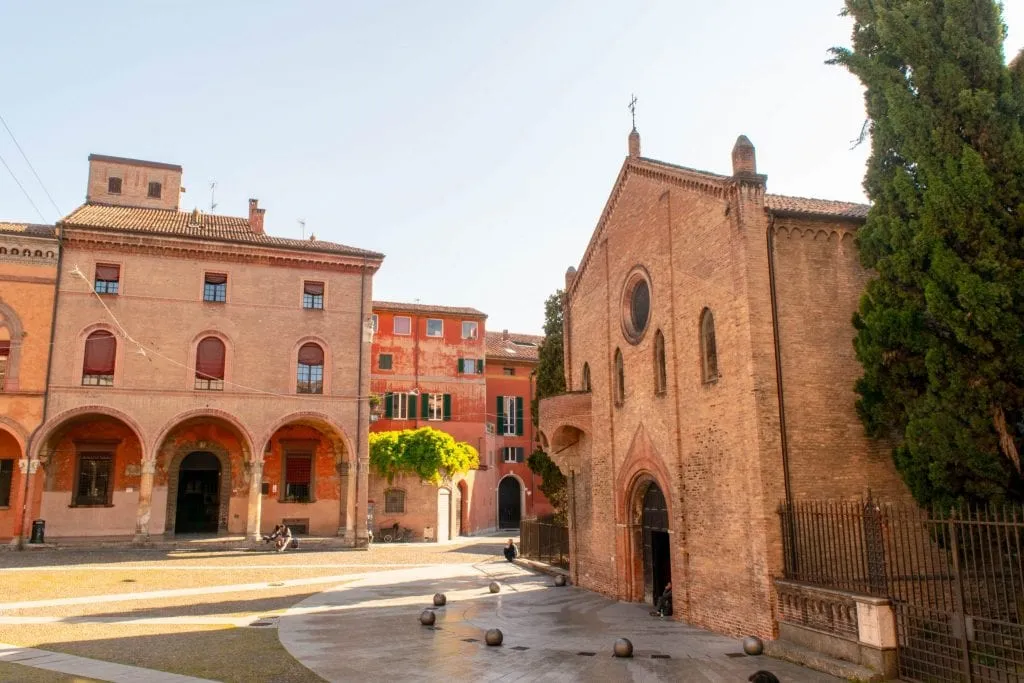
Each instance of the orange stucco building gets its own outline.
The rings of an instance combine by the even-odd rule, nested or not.
[[[366,541],[367,441],[372,277],[383,261],[383,255],[330,242],[273,237],[264,230],[264,209],[250,199],[248,216],[238,217],[179,211],[182,167],[170,164],[91,155],[86,202],[59,223],[64,248],[57,278],[57,298],[47,416],[31,444],[30,455],[43,466],[37,514],[46,519],[48,536],[122,536],[144,539],[152,535],[198,532],[242,534],[254,539],[284,519],[297,531],[341,537],[355,545]]]
[[[54,226],[8,223],[0,223],[0,538],[14,538],[21,534],[39,501],[38,464],[28,462],[26,456],[34,432],[42,422],[46,405],[45,394],[53,314],[54,288],[59,252]]]

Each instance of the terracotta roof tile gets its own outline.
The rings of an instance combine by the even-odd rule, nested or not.
[[[846,218],[865,219],[870,208],[869,205],[847,202],[767,194],[765,198],[766,208],[771,211],[781,213],[802,214],[820,216],[832,216]]]
[[[504,332],[487,332],[485,336],[486,354],[488,358],[495,358],[536,362],[539,358],[539,346],[545,340],[543,336],[512,333],[508,333],[507,339]]]
[[[56,238],[56,230],[53,225],[4,222],[0,222],[0,233],[24,235],[28,236],[48,238]]]
[[[221,241],[322,253],[331,253],[382,259],[383,254],[322,240],[305,240],[277,237],[252,231],[247,218],[161,209],[113,206],[93,203],[82,205],[62,220],[62,224],[73,227],[108,229],[216,241]]]
[[[392,302],[380,301],[372,301],[372,309],[399,312],[422,313],[430,313],[459,315],[482,318],[487,318],[486,314],[476,309],[467,307],[457,307],[411,303]]]

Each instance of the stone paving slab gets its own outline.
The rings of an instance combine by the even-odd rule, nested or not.
[[[109,662],[93,659],[0,643],[0,660],[17,663],[26,666],[115,683],[216,683],[209,680]]]
[[[552,579],[504,562],[411,569],[373,574],[305,599],[279,619],[279,638],[291,655],[328,681],[369,681],[441,680],[456,681],[677,681],[719,683],[744,681],[759,669],[771,670],[783,682],[803,683],[832,682],[840,680],[792,664],[763,657],[744,657],[740,642],[675,621],[649,617],[649,606],[617,602],[574,587],[554,588]],[[417,620],[421,611],[431,605],[434,592],[445,592],[449,603],[435,610],[436,626],[423,628]],[[635,657],[627,660],[611,657],[612,644],[621,635],[633,640]],[[504,632],[504,644],[496,649],[483,644],[485,630],[496,627]],[[497,578],[503,587],[497,595],[489,593],[488,584]]]

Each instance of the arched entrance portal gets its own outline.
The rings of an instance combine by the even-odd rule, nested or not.
[[[499,518],[499,529],[519,529],[522,513],[522,486],[514,476],[506,476],[499,484],[498,498]]]
[[[653,604],[660,597],[666,586],[671,580],[671,568],[669,530],[669,517],[665,498],[657,483],[651,482],[643,496],[641,522],[641,541],[643,546],[644,600]]]
[[[196,451],[189,454],[182,460],[178,476],[177,501],[174,531],[178,534],[189,533],[217,533],[220,514],[221,463],[217,456],[207,451]]]

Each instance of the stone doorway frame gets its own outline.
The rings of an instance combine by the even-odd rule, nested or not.
[[[220,443],[203,441],[194,441],[185,443],[175,448],[167,467],[167,508],[164,533],[169,536],[175,535],[178,490],[181,464],[188,455],[195,452],[209,452],[217,457],[221,465],[220,476],[218,521],[216,534],[224,534],[228,533],[228,521],[232,484],[231,461],[229,452]]]
[[[643,517],[645,496],[652,485],[657,486],[665,500],[668,519],[669,551],[671,559],[673,553],[672,508],[666,487],[658,480],[657,476],[644,470],[635,477],[629,491],[626,508],[627,560],[624,564],[626,569],[626,599],[635,602],[646,602],[646,572],[644,546],[644,524]],[[675,565],[670,561],[670,567]]]

